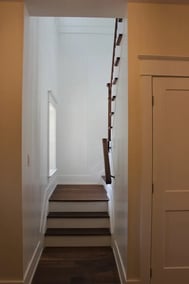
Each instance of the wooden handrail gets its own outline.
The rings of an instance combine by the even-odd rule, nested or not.
[[[111,103],[111,99],[112,95],[111,91],[111,87],[110,83],[106,85],[108,85],[108,150],[109,148],[109,143],[111,140],[111,126],[112,128],[111,123],[111,107],[112,109]]]
[[[112,88],[113,84],[116,84],[118,79],[116,76],[114,79],[114,67],[118,65],[120,60],[119,56],[115,61],[115,55],[116,45],[120,45],[121,40],[122,38],[122,34],[119,34],[118,38],[117,39],[118,27],[118,23],[123,21],[122,20],[121,18],[116,18],[115,23],[114,37],[113,48],[112,62],[111,71],[110,83],[107,84],[108,90],[108,139],[104,138],[102,139],[103,147],[104,162],[105,170],[105,180],[106,184],[111,184],[111,179],[115,177],[111,175],[111,172],[109,158],[109,154],[111,138],[112,120],[112,116],[115,112],[112,112],[112,103],[116,98],[115,94],[112,97]]]
[[[117,17],[115,21],[114,37],[113,48],[112,59],[111,74],[110,80],[110,84],[112,84],[113,78],[114,67],[115,55],[116,45],[117,37],[118,23],[119,19]]]
[[[118,25],[119,20],[118,17],[115,21],[114,39],[113,46],[112,64],[111,69],[110,83],[107,84],[108,90],[108,149],[109,151],[110,147],[109,145],[111,140],[111,134],[112,122],[111,118],[112,114],[112,94],[113,76],[114,71],[115,55],[116,43],[117,39],[117,35]]]
[[[104,158],[105,174],[105,180],[106,184],[111,184],[112,180],[111,182],[111,172],[110,168],[109,155],[109,146],[108,139],[104,138],[102,139],[103,149]]]

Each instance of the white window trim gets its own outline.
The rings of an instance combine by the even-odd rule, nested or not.
[[[49,149],[50,145],[49,136],[50,133],[49,124],[50,121],[49,120],[50,116],[49,118],[49,103],[51,103],[55,108],[56,110],[57,106],[57,102],[56,98],[53,93],[52,90],[48,90],[48,104],[47,108],[48,114],[48,134],[47,132],[48,138],[48,159],[47,168],[48,178],[52,177],[57,171],[57,167],[54,169],[50,169],[49,156]]]

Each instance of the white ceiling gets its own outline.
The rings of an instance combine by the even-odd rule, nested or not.
[[[172,4],[170,3],[185,4],[189,4],[189,0],[25,0],[26,5],[31,16],[37,16],[72,17],[99,17],[114,18],[118,17],[122,18],[127,16],[127,2],[142,2]]]
[[[127,0],[25,0],[26,5],[31,16],[47,16],[70,17],[110,17],[108,18],[115,17],[125,17],[127,12]]]

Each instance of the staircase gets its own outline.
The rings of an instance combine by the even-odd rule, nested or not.
[[[57,185],[49,200],[49,212],[47,218],[47,227],[45,235],[45,247],[68,247],[111,246],[110,224],[108,210],[108,200],[105,189],[102,185]]]

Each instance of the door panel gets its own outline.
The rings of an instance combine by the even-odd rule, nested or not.
[[[153,178],[154,188],[152,218],[152,284],[189,284],[189,78],[153,78],[153,92],[155,104],[153,110]]]

